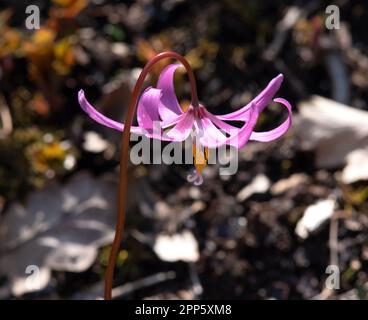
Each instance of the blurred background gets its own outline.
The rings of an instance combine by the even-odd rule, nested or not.
[[[143,65],[157,53],[166,50],[173,50],[187,57],[196,74],[200,99],[215,115],[230,112],[250,101],[277,73],[284,73],[285,80],[277,96],[287,98],[294,107],[294,125],[284,137],[272,143],[249,143],[239,153],[239,171],[234,176],[220,176],[216,164],[204,168],[204,184],[198,188],[187,182],[186,178],[192,167],[188,165],[130,165],[127,224],[118,258],[113,295],[117,299],[366,299],[368,295],[368,28],[368,1],[333,1],[339,10],[339,20],[333,20],[335,29],[328,28],[326,8],[330,3],[324,1],[160,0],[121,1],[91,0],[16,1],[1,0],[0,8],[0,299],[94,299],[101,297],[104,273],[114,234],[120,134],[93,122],[79,107],[76,94],[81,88],[102,113],[116,120],[123,121],[132,88]],[[271,104],[258,120],[257,130],[267,130],[282,122],[286,115],[283,108]],[[190,100],[189,83],[185,74],[176,76],[176,90],[183,106]],[[36,5],[40,12],[40,29],[28,30],[24,21],[31,15],[25,11],[28,5]],[[164,60],[151,74],[148,83],[155,83],[161,70],[169,61]]]

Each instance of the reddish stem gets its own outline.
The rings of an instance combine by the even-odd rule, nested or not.
[[[198,100],[197,91],[194,73],[186,59],[177,53],[173,52],[164,52],[157,55],[148,62],[143,69],[135,85],[125,119],[121,143],[120,169],[119,178],[118,199],[117,216],[115,234],[110,254],[105,277],[105,283],[104,300],[112,300],[112,286],[117,256],[120,247],[125,220],[126,204],[127,178],[127,174],[130,134],[130,130],[135,112],[135,110],[146,76],[155,64],[159,61],[166,58],[174,58],[182,63],[188,73],[191,86],[191,102],[194,107],[198,107],[199,103]]]

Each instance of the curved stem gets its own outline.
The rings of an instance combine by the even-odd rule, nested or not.
[[[122,238],[122,234],[125,222],[126,201],[127,181],[127,174],[130,135],[130,131],[137,103],[146,77],[149,72],[155,63],[166,58],[174,58],[181,62],[188,73],[191,86],[191,93],[192,105],[197,108],[199,104],[194,73],[186,59],[177,53],[173,52],[164,52],[157,55],[148,62],[143,69],[137,81],[133,90],[132,97],[129,104],[127,114],[125,118],[121,144],[120,169],[119,177],[118,200],[117,217],[115,234],[105,276],[105,285],[104,296],[105,300],[111,300],[112,296],[112,287],[115,265]]]

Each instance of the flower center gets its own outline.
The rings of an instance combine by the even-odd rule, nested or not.
[[[202,172],[204,168],[207,165],[208,161],[209,152],[207,147],[198,146],[196,143],[196,136],[200,127],[201,127],[200,123],[200,119],[205,116],[205,109],[201,104],[197,107],[190,105],[187,111],[188,112],[192,113],[195,118],[195,123],[194,127],[192,131],[193,142],[192,146],[193,162],[195,169],[193,175],[188,176],[188,182],[194,182],[195,185],[200,185],[203,181]]]

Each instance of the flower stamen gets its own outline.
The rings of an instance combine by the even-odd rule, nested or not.
[[[194,143],[193,144],[193,162],[195,167],[194,174],[188,175],[187,180],[190,182],[194,182],[195,185],[201,185],[203,182],[202,172],[204,168],[207,165],[208,161],[209,152],[207,147],[204,148],[204,151],[200,148]]]

